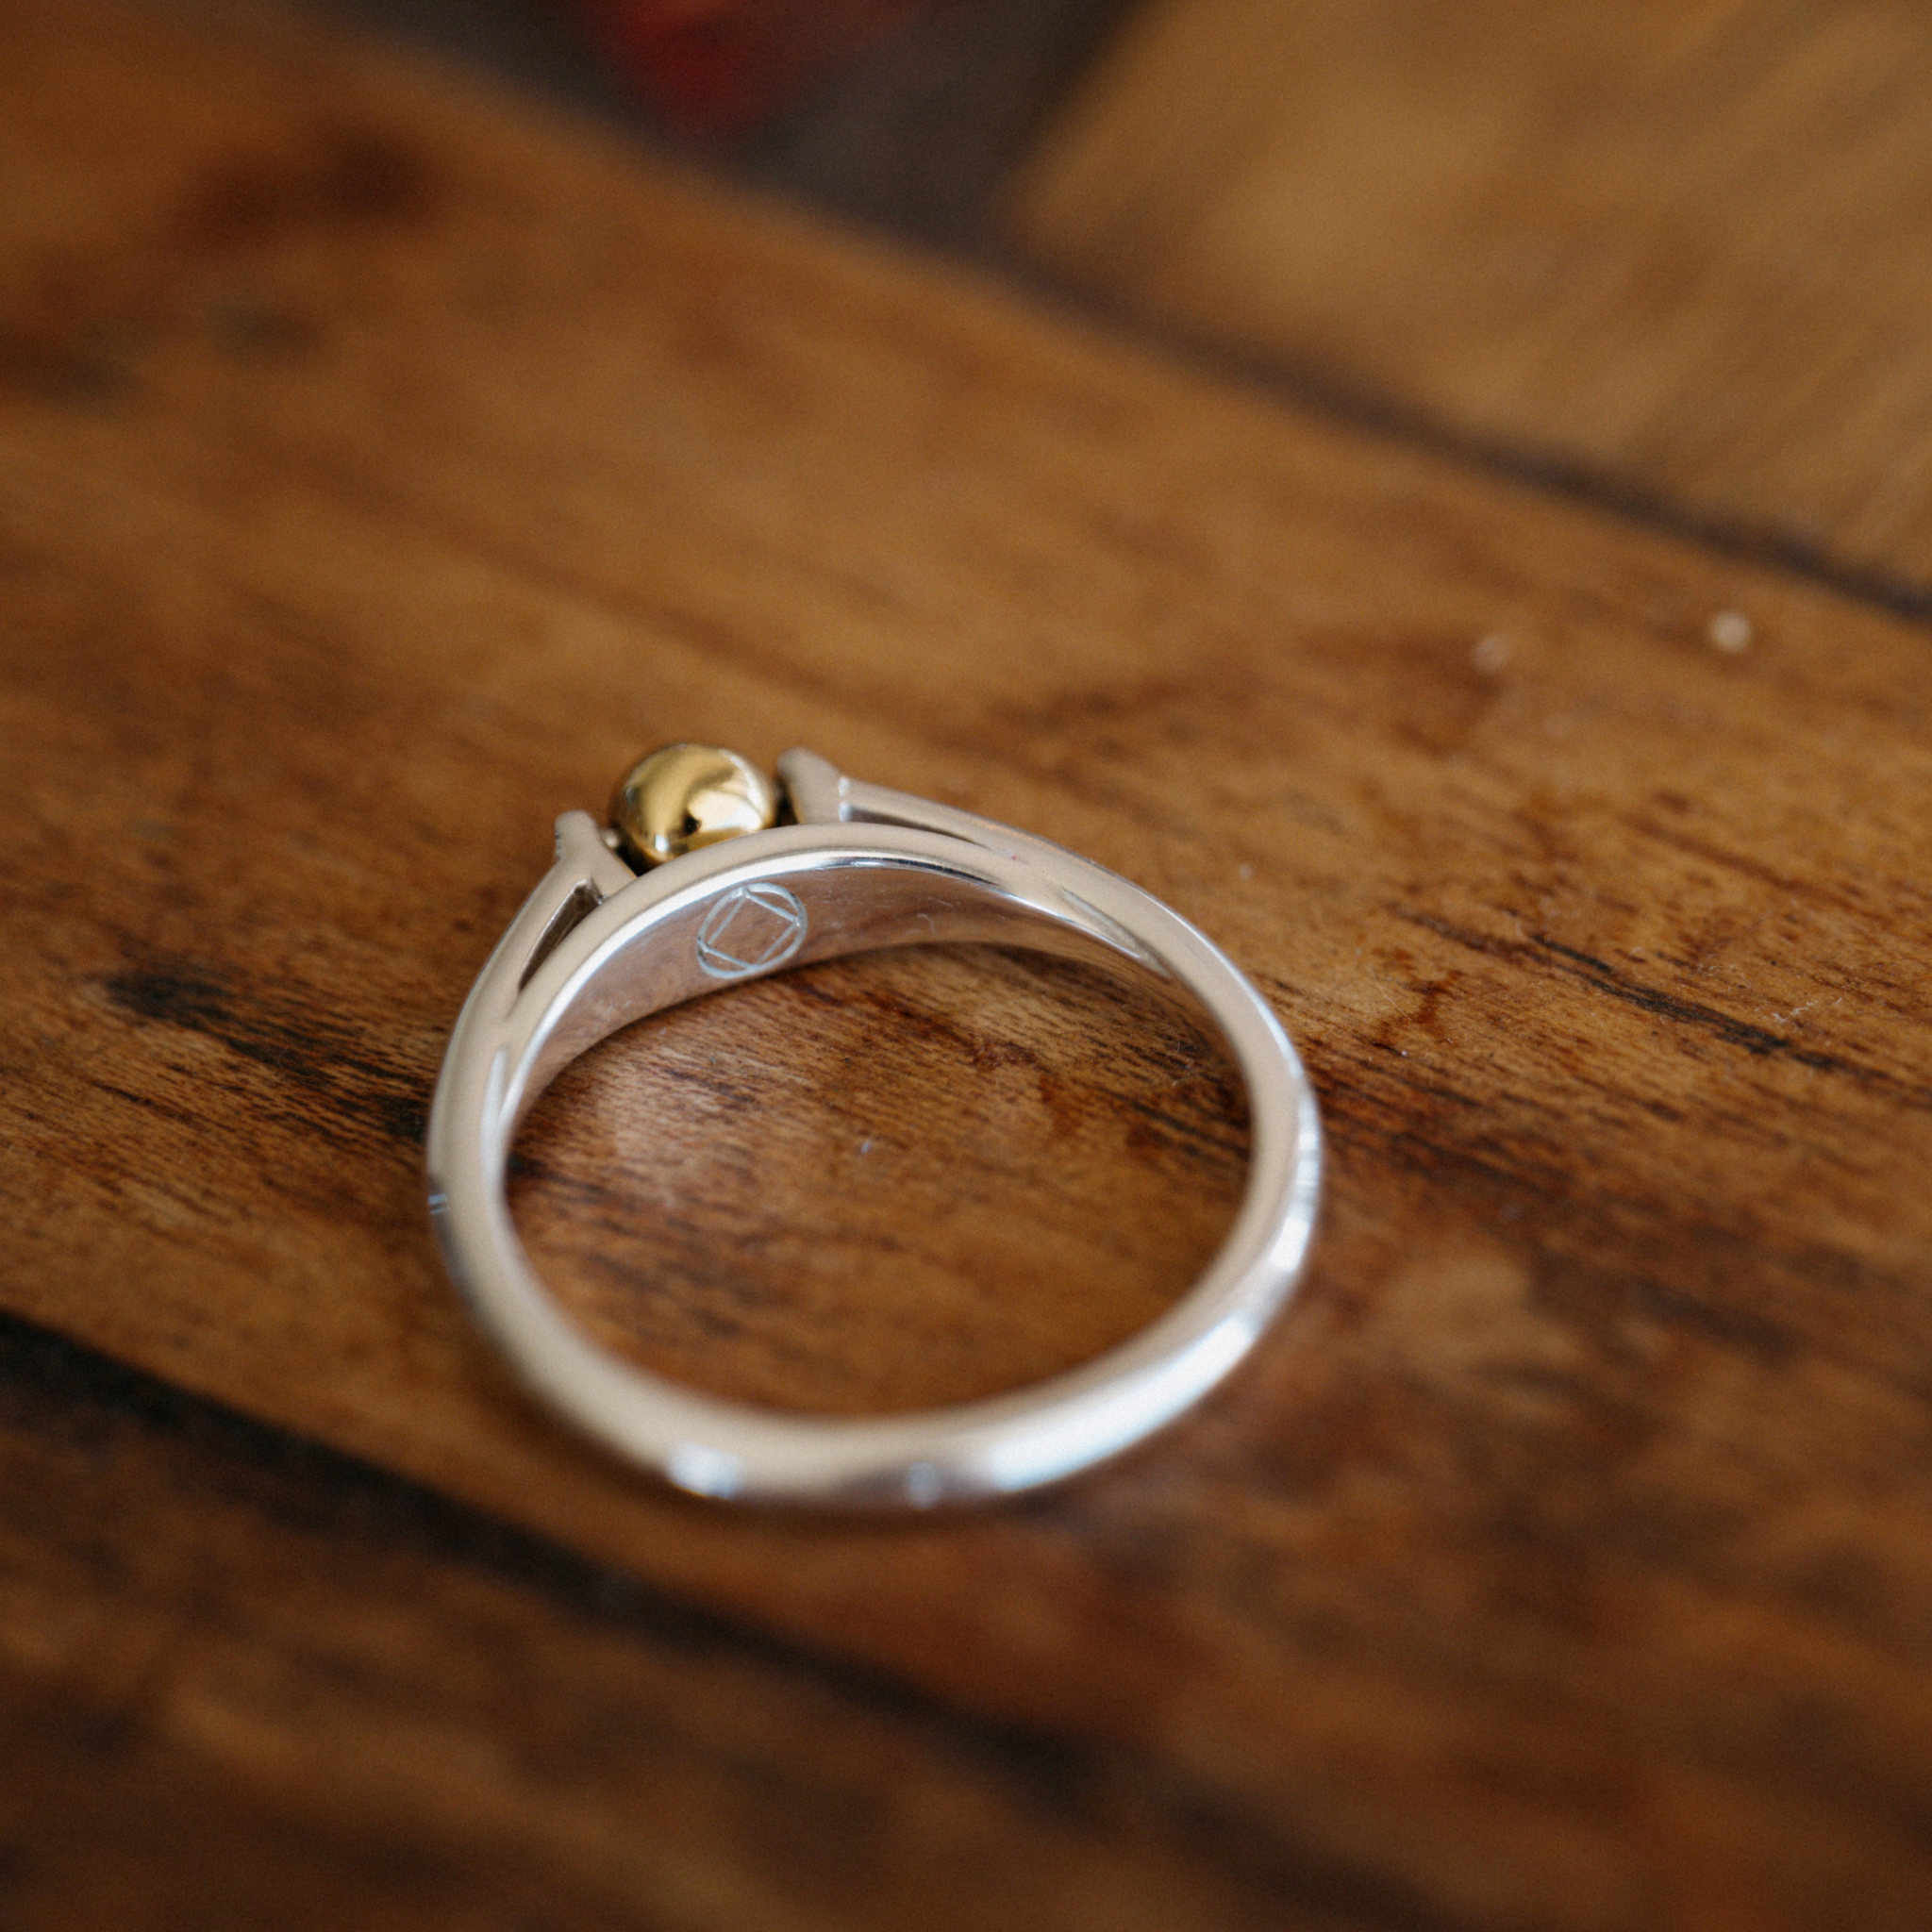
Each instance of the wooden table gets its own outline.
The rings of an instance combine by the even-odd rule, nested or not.
[[[1300,353],[1311,309],[1180,311],[1189,275],[1084,223],[1100,187],[1188,199],[1209,86],[1174,92],[1168,174],[1092,167],[1184,8],[1153,8],[1010,189],[1008,233],[1108,305],[839,231],[384,49],[259,9],[8,0],[0,11],[0,717],[8,755],[0,1017],[0,1916],[9,1927],[1345,1928],[1585,1932],[1923,1926],[1932,1916],[1932,660],[1907,426],[1928,392],[1908,354],[1791,422],[1790,464],[1660,458],[1578,412],[1518,439],[1535,396],[1565,393],[1558,336],[1474,315],[1455,342],[1402,320],[1421,244],[1365,259],[1334,330],[1355,362]],[[555,813],[599,803],[629,756],[676,736],[730,741],[767,763],[789,744],[1053,836],[1149,886],[1224,941],[1305,1044],[1334,1156],[1325,1221],[1306,1289],[1252,1367],[1198,1416],[1114,1468],[1020,1505],[892,1526],[700,1506],[629,1475],[525,1403],[462,1317],[425,1226],[419,1138],[442,1037],[475,967],[545,860]],[[824,1410],[908,1405],[1024,1382],[1093,1352],[1185,1287],[1239,1190],[1245,1126],[1199,1040],[1074,971],[969,951],[816,968],[660,1018],[568,1074],[520,1143],[519,1221],[567,1305],[615,1346],[715,1389]],[[1718,277],[1693,323],[1662,297],[1617,331],[1626,390],[1745,410],[1804,358]],[[1491,7],[1460,53],[1506,94],[1560,101],[1592,45]],[[1829,267],[1848,312],[1880,230],[1919,247],[1912,119],[1854,184],[1892,210]],[[1393,7],[1307,90],[1416,86],[1416,11]],[[1829,203],[1843,154],[1792,108],[1790,176]],[[1915,15],[1818,8],[1844,59]],[[1532,126],[1480,200],[1547,190]],[[1309,208],[1348,142],[1277,177]],[[1802,106],[1814,53],[1750,99]],[[1174,349],[1175,327],[1242,349],[1241,368]],[[1780,482],[1813,462],[1856,513]]]

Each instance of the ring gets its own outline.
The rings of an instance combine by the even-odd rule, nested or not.
[[[1291,1041],[1258,991],[1206,936],[1147,892],[1063,848],[962,810],[845,777],[813,753],[793,750],[778,761],[778,787],[734,752],[677,744],[644,758],[619,788],[608,830],[581,810],[557,820],[557,860],[485,964],[452,1031],[426,1131],[431,1214],[449,1270],[475,1315],[529,1387],[594,1438],[689,1492],[754,1502],[914,1507],[1012,1492],[1067,1476],[1137,1442],[1203,1397],[1241,1359],[1291,1293],[1310,1241],[1320,1184],[1321,1135],[1314,1094]],[[507,1206],[506,1173],[516,1130],[535,1100],[567,1064],[625,1025],[681,1002],[780,971],[878,947],[981,941],[1041,950],[1126,975],[1213,1024],[1245,1086],[1252,1127],[1248,1175],[1233,1224],[1203,1275],[1174,1306],[1133,1337],[1070,1373],[998,1396],[906,1415],[834,1418],[792,1414],[703,1394],[617,1357],[576,1328],[541,1284]]]

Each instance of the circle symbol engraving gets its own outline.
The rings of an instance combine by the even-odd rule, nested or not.
[[[738,887],[712,905],[700,928],[696,942],[696,958],[704,973],[717,980],[731,981],[780,966],[796,953],[807,936],[808,921],[802,904],[789,890],[774,884],[760,883]]]

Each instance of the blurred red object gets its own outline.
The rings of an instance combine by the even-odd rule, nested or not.
[[[825,70],[922,8],[923,0],[583,0],[593,34],[665,119],[687,132],[717,136],[741,134],[779,109]]]

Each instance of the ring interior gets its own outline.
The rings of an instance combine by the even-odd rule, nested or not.
[[[1154,991],[1246,1091],[1238,1059],[1206,1006],[1139,947],[1133,953],[1062,916],[1023,904],[974,878],[924,863],[861,861],[826,871],[822,854],[809,873],[764,867],[750,880],[741,873],[710,884],[664,912],[635,940],[611,946],[593,958],[561,1008],[517,1110],[521,1119],[544,1085],[575,1058],[626,1024],[735,983],[809,963],[910,945],[995,944],[1041,952],[1101,969],[1108,976]],[[808,924],[799,945],[774,967],[724,982],[697,963],[698,941],[718,907],[752,884],[779,884],[795,899]],[[768,932],[778,945],[790,941],[782,920],[750,910],[737,942],[752,953]]]
[[[1065,910],[1016,899],[1003,888],[938,862],[855,852],[829,862],[822,852],[794,866],[781,860],[698,884],[669,899],[634,933],[624,927],[567,981],[541,1023],[514,1097],[511,1130],[565,1066],[623,1027],[684,1002],[781,971],[865,952],[912,945],[990,943],[1035,950],[1093,965],[1152,992],[1207,1035],[1239,1076],[1240,1060],[1208,1006],[1148,951],[1082,901]],[[754,961],[762,944],[790,948],[765,964],[721,975],[714,966],[719,948],[705,945],[708,923],[735,896],[741,903],[723,937]],[[746,891],[752,887],[775,887],[791,903],[761,904]],[[794,944],[785,927],[795,917],[805,925]]]

